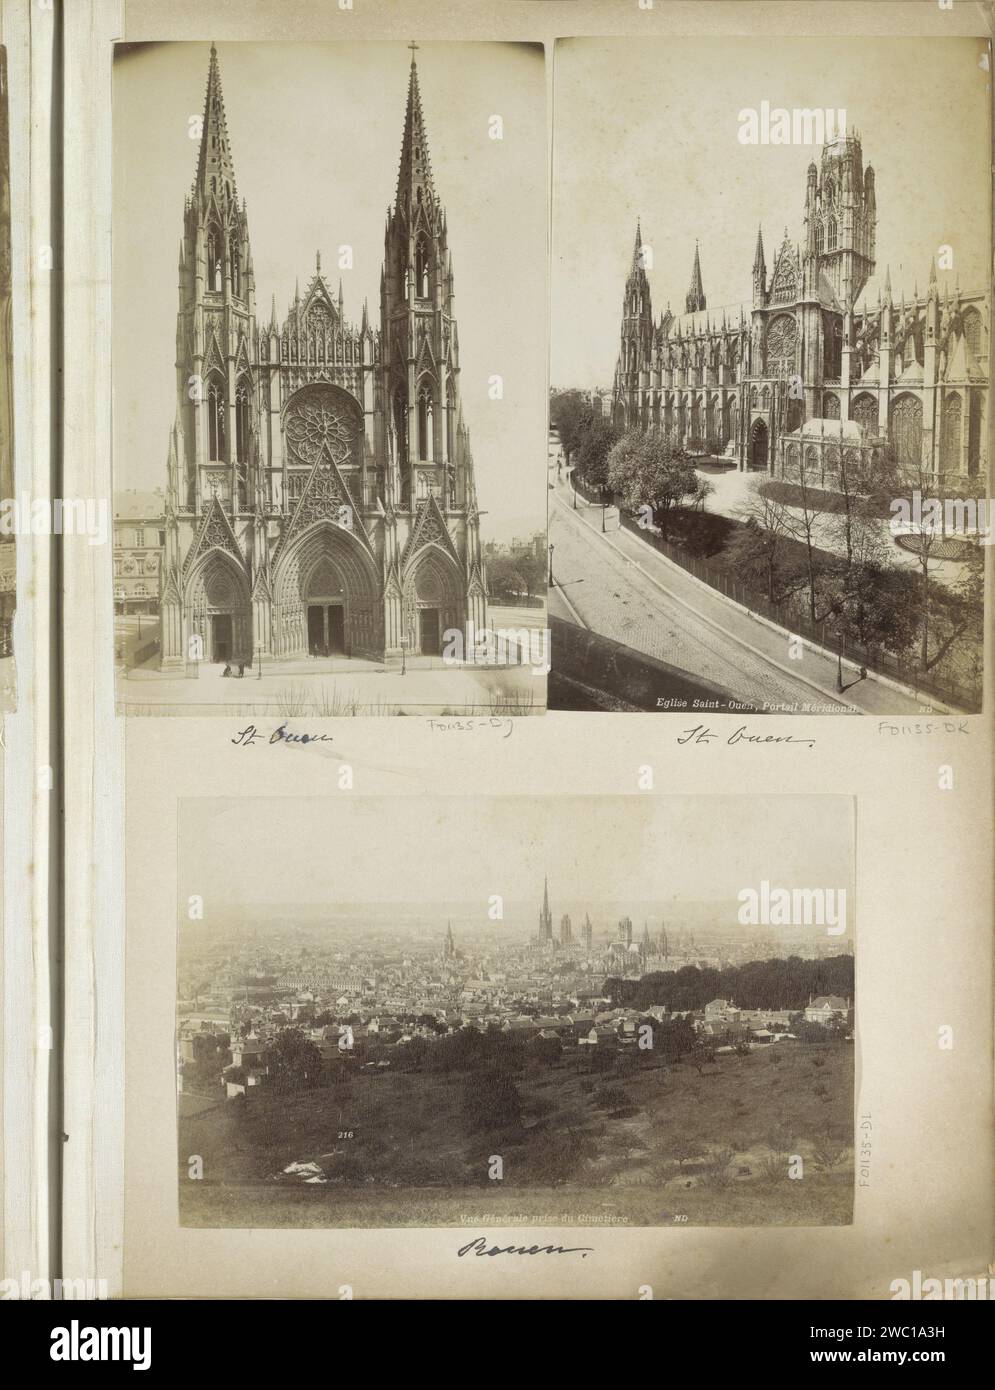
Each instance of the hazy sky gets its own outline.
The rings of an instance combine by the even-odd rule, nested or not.
[[[547,240],[545,90],[542,48],[533,44],[421,44],[416,57],[435,185],[447,212],[461,353],[461,391],[475,459],[483,538],[507,539],[545,526],[546,244]],[[337,247],[352,245],[355,268],[342,272],[346,320],[360,323],[364,296],[377,326],[385,215],[396,188],[411,54],[402,43],[285,44],[231,43],[217,46],[239,197],[246,199],[255,276],[257,316],[268,323],[273,293],[282,324],[298,279],[305,292],[321,250],[323,272],[337,294]],[[175,411],[175,339],[178,255],[184,200],[194,178],[199,144],[188,137],[190,118],[202,115],[210,45],[183,43],[119,48],[114,71],[114,436],[116,489],[164,487],[168,437]],[[490,375],[504,377],[504,400],[488,399]],[[495,113],[503,118],[503,140],[489,139],[488,123]]]
[[[987,186],[989,73],[980,69],[981,40],[777,39],[571,40],[557,44],[554,86],[554,187],[550,381],[557,386],[610,386],[615,365],[624,282],[630,266],[637,214],[641,215],[643,239],[654,248],[654,268],[649,274],[655,318],[667,307],[683,313],[697,237],[708,309],[752,298],[752,269],[758,223],[763,226],[768,274],[786,229],[795,242],[802,238],[807,164],[821,152],[804,146],[743,146],[737,140],[739,110],[771,106],[846,110],[847,128],[860,131],[864,161],[876,169],[878,282],[890,262],[894,294],[927,286],[930,257],[941,244],[951,244],[963,288],[983,289],[987,283],[989,210]]]
[[[331,798],[189,799],[180,803],[179,902],[199,893],[206,905],[204,926],[233,924],[243,909],[270,903],[279,915],[291,916],[294,904],[328,903],[329,915],[368,903],[395,903],[407,909],[444,903],[479,904],[481,926],[486,926],[487,898],[498,893],[509,903],[528,903],[530,916],[541,900],[543,875],[548,873],[554,916],[572,902],[606,903],[636,912],[637,904],[683,900],[735,901],[738,891],[767,879],[776,886],[850,887],[853,827],[851,798],[838,796],[532,797],[363,797],[347,793]]]

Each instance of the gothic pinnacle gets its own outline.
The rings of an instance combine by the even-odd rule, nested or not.
[[[434,203],[435,199],[424,119],[421,103],[415,54],[416,44],[412,50],[412,55],[395,204],[400,209],[410,203],[415,204],[419,190],[429,204]]]
[[[686,299],[686,312],[693,313],[707,308],[702,282],[699,253],[699,244],[696,238],[694,261],[691,282]]]
[[[220,194],[227,189],[230,196],[235,197],[235,176],[228,139],[221,81],[216,47],[212,44],[211,48],[195,186],[195,192]]]

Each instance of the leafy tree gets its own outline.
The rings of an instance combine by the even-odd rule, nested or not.
[[[321,1066],[321,1056],[317,1047],[307,1039],[300,1028],[288,1028],[280,1032],[272,1045],[270,1053],[270,1064],[275,1086],[283,1090],[294,1090],[317,1084]]]
[[[702,1075],[704,1066],[713,1064],[715,1060],[715,1053],[713,1047],[704,1042],[698,1042],[692,1050],[688,1059],[695,1068],[699,1076]]]
[[[555,394],[550,401],[549,415],[551,426],[556,429],[563,452],[568,463],[574,453],[580,446],[587,426],[593,414],[591,407],[579,391],[569,390]]]
[[[521,584],[519,592],[524,591],[527,597],[531,599],[537,594],[545,591],[547,575],[547,568],[545,560],[542,556],[537,556],[533,550],[519,552],[516,558],[516,568]]]
[[[194,1060],[199,1066],[216,1070],[219,1075],[228,1056],[230,1045],[230,1035],[204,1032],[195,1034],[192,1039]]]
[[[672,1158],[677,1162],[679,1169],[683,1169],[685,1163],[701,1156],[702,1152],[702,1143],[687,1136],[677,1136],[669,1146],[669,1151]]]
[[[822,590],[827,610],[839,638],[846,642],[855,642],[871,650],[884,648],[899,656],[915,641],[917,622],[913,575],[895,566],[882,566],[874,561],[855,561],[845,569],[825,575]]]
[[[606,417],[593,416],[583,433],[578,452],[577,470],[588,487],[602,489],[608,486],[609,479],[608,462],[611,451],[620,438],[620,430]]]
[[[537,1036],[529,1043],[529,1054],[541,1063],[551,1065],[558,1061],[562,1053],[562,1044],[559,1038],[546,1038]]]
[[[494,597],[515,601],[523,595],[530,599],[545,589],[546,569],[544,559],[530,550],[502,550],[490,555],[488,559],[488,576],[490,591]]]
[[[644,434],[634,430],[626,434],[613,446],[608,457],[608,482],[613,491],[620,496],[623,505],[633,513],[645,506],[651,507],[654,522],[659,526],[662,535],[666,538],[671,514],[676,508],[687,503],[700,504],[710,488],[698,478],[690,455],[684,450],[673,446],[669,439],[655,432]]]

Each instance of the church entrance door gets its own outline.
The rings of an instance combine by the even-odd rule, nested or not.
[[[440,613],[437,607],[419,609],[419,647],[422,655],[436,656],[441,654],[440,639]]]
[[[754,427],[751,439],[751,450],[750,465],[752,469],[761,470],[766,470],[768,463],[768,433],[766,425],[763,421],[758,421]]]
[[[341,655],[346,652],[345,637],[345,613],[343,604],[308,604],[308,651],[311,656]]]
[[[342,604],[326,607],[328,639],[328,649],[330,654],[345,654],[345,635],[344,608]]]
[[[319,605],[309,605],[307,610],[308,626],[308,651],[310,655],[315,656],[322,655],[324,650],[324,608]]]
[[[232,631],[232,616],[228,614],[216,614],[211,616],[211,640],[212,648],[211,655],[213,660],[218,662],[231,660],[233,654]]]

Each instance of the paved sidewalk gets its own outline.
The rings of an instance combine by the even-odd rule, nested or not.
[[[919,714],[930,705],[872,678],[857,682],[840,696],[835,693],[836,658],[806,647],[800,660],[789,655],[789,633],[768,625],[692,577],[645,542],[620,527],[617,510],[608,510],[606,535],[601,535],[601,507],[578,498],[575,512],[571,488],[560,483],[551,494],[550,537],[554,544],[554,576],[564,596],[589,628],[731,692],[748,704],[781,712],[822,713]],[[844,681],[853,681],[857,672],[844,663]]]

